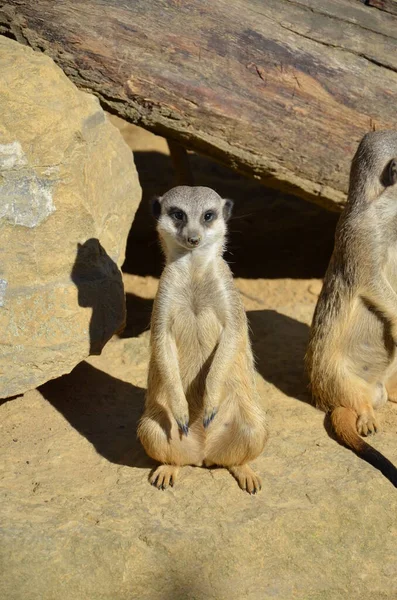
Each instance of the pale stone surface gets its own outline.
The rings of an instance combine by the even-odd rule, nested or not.
[[[125,314],[123,289],[119,268],[123,262],[127,235],[141,196],[141,192],[131,152],[114,126],[109,122],[95,97],[79,91],[49,57],[0,36],[0,361],[0,397],[15,395],[69,371],[91,353],[98,353],[109,338],[122,326]]]
[[[263,402],[268,411],[271,436],[263,454],[254,463],[263,480],[263,491],[254,498],[241,491],[226,469],[183,468],[175,488],[162,492],[150,486],[147,479],[152,465],[136,442],[136,423],[142,409],[148,356],[148,333],[129,339],[112,339],[100,357],[92,357],[67,375],[0,406],[1,504],[1,561],[0,597],[9,600],[263,600],[395,600],[397,585],[397,498],[395,489],[381,474],[330,438],[323,427],[324,415],[310,406],[302,375],[302,360],[310,321],[316,298],[309,292],[311,281],[273,280],[237,280],[250,318]],[[397,406],[387,405],[379,414],[382,431],[370,442],[396,463]],[[156,280],[126,276],[126,291],[148,300],[154,296]]]

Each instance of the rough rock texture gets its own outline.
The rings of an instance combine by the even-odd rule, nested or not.
[[[198,157],[192,158],[199,181],[211,185],[236,200],[234,218],[230,221],[233,268],[249,316],[263,402],[268,411],[271,438],[255,465],[263,480],[263,492],[252,498],[241,491],[229,473],[222,469],[184,468],[175,488],[160,493],[146,481],[152,465],[136,441],[136,423],[142,410],[148,357],[148,323],[158,279],[152,273],[161,267],[160,254],[154,255],[153,228],[142,203],[134,223],[124,270],[141,269],[142,275],[124,275],[129,310],[125,338],[113,338],[101,355],[80,364],[72,373],[0,406],[0,537],[0,599],[22,600],[395,600],[397,585],[397,492],[381,474],[330,438],[324,427],[324,415],[311,406],[301,371],[309,324],[322,282],[313,273],[324,270],[335,223],[334,215],[305,204],[270,194],[260,188],[200,159],[207,171],[198,170]],[[145,195],[163,191],[173,183],[164,141],[128,128],[123,132],[132,144]],[[378,413],[382,431],[369,441],[396,463],[397,405],[389,404]]]
[[[15,395],[69,371],[91,353],[98,353],[109,338],[122,326],[124,319],[124,295],[119,267],[123,262],[127,235],[141,195],[132,154],[119,133],[108,121],[96,98],[78,90],[49,58],[6,38],[0,38],[0,375],[0,397]]]

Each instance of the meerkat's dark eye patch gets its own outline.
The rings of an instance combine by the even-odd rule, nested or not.
[[[389,187],[397,183],[397,158],[393,158],[387,165],[382,175],[382,183],[385,187]]]
[[[203,218],[204,222],[208,223],[213,221],[217,218],[217,214],[216,212],[212,210],[208,210],[203,214]]]
[[[226,199],[225,202],[223,209],[223,215],[225,222],[227,222],[231,216],[233,207],[233,201],[229,199]]]
[[[176,222],[181,223],[186,223],[187,221],[187,216],[185,212],[177,208],[171,207],[168,213],[171,218]]]

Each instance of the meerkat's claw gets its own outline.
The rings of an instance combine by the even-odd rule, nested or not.
[[[376,420],[373,414],[363,413],[358,417],[357,422],[357,430],[360,435],[365,436],[373,434],[377,432],[379,428]]]
[[[168,486],[173,487],[179,470],[179,467],[171,465],[160,465],[154,472],[150,477],[149,481],[152,485],[158,489],[165,490]]]
[[[213,420],[215,417],[218,411],[216,408],[212,408],[214,409],[210,409],[207,413],[207,410],[204,414],[203,421],[204,428],[207,428]]]
[[[245,490],[251,495],[255,495],[261,491],[262,488],[259,477],[253,476],[255,477],[248,477],[246,480],[246,485]]]
[[[183,435],[188,436],[189,430],[188,421],[183,424],[178,420],[176,420],[179,429]]]

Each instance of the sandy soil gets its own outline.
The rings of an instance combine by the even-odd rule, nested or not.
[[[130,234],[124,272],[129,317],[124,335],[112,339],[100,357],[93,357],[78,366],[72,373],[17,398],[1,403],[2,513],[0,597],[10,600],[85,600],[184,600],[297,599],[302,600],[397,599],[397,555],[396,490],[381,474],[336,443],[324,428],[324,415],[310,405],[302,368],[308,328],[330,252],[337,216],[290,197],[267,190],[201,157],[191,156],[197,184],[210,185],[235,201],[228,255],[249,316],[263,402],[269,416],[271,436],[267,448],[254,464],[263,479],[263,492],[254,498],[242,492],[225,469],[184,468],[175,488],[160,493],[146,481],[153,465],[136,441],[135,428],[143,405],[148,353],[148,323],[162,262],[148,208],[150,198],[173,185],[173,173],[165,141],[117,120],[134,153],[145,195]],[[397,406],[389,405],[380,412],[382,431],[370,442],[396,463]]]

